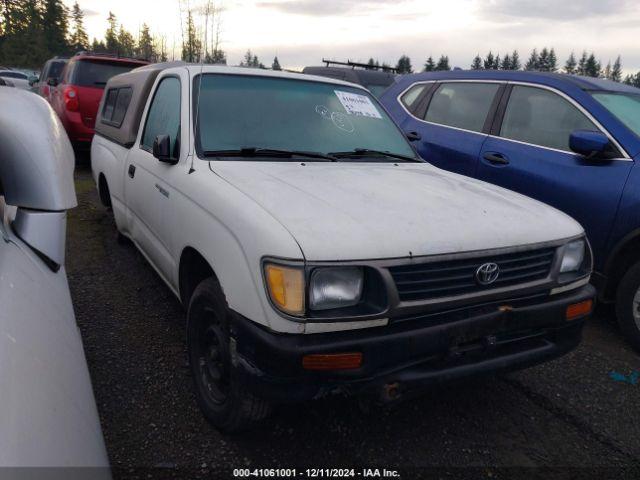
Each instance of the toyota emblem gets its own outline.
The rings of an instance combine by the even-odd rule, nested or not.
[[[475,276],[477,283],[481,285],[486,286],[493,284],[498,278],[500,274],[500,270],[499,266],[495,263],[485,263],[479,267],[476,271]]]

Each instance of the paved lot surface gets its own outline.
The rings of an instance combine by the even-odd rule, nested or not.
[[[548,467],[556,476],[569,478],[638,477],[638,471],[619,469],[640,467],[640,386],[611,379],[611,371],[627,375],[640,370],[640,357],[627,347],[605,309],[589,323],[580,349],[550,364],[496,378],[491,377],[436,389],[419,398],[389,409],[362,409],[354,399],[335,398],[279,410],[271,420],[253,433],[223,437],[201,417],[193,397],[185,352],[185,315],[177,300],[131,244],[118,244],[111,214],[101,207],[87,166],[76,172],[79,207],[70,213],[67,263],[70,286],[87,356],[109,455],[117,477],[156,475],[161,470],[145,471],[140,468],[162,467],[178,476],[205,477],[235,468],[376,466],[381,467],[440,467],[441,478],[454,478],[470,472],[489,478],[513,478],[516,472],[547,478],[550,472],[527,467]],[[524,467],[524,470],[504,470],[508,467]],[[413,472],[401,478],[413,478]]]

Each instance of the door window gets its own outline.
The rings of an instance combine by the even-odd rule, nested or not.
[[[418,84],[420,85],[415,85],[406,92],[401,98],[401,102],[410,110],[414,107],[417,100],[420,96],[427,86],[426,84]]]
[[[597,127],[577,108],[568,101],[556,93],[540,88],[515,85],[513,89],[506,109],[500,133],[502,137],[527,143],[560,150],[569,151],[569,139],[572,132],[579,129],[599,131]]]
[[[498,83],[473,83],[462,82],[458,83],[447,83],[440,85],[434,94],[426,112],[425,121],[477,132],[482,132],[486,120],[495,96],[500,87]]]
[[[154,140],[159,135],[169,135],[170,139],[171,150],[174,158],[179,158],[179,141],[178,136],[180,132],[181,104],[181,88],[180,81],[174,77],[167,77],[161,81],[156,91],[148,112],[145,128],[142,139],[142,146],[145,150],[152,151]]]

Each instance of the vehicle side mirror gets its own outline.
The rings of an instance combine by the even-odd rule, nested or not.
[[[31,76],[28,81],[29,85],[29,86],[33,87],[35,84],[39,82],[39,78],[36,76]]]
[[[52,77],[47,80],[47,84],[52,87],[56,87],[58,85],[58,81],[57,79]]]
[[[414,131],[406,133],[406,137],[409,141],[413,142],[414,141],[420,141],[421,139],[421,135],[417,132]]]
[[[569,145],[572,151],[591,159],[600,158],[615,158],[616,152],[607,136],[602,132],[587,130],[575,130],[570,136]]]
[[[171,152],[171,145],[170,136],[165,134],[166,135],[158,135],[155,139],[153,145],[153,156],[162,162],[173,164],[177,163],[177,160],[172,157]]]

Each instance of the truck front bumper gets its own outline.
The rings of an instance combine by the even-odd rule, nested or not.
[[[388,326],[358,330],[307,335],[276,334],[235,313],[232,314],[233,359],[234,375],[253,393],[278,403],[302,401],[335,393],[376,395],[381,401],[393,401],[406,394],[437,383],[480,374],[525,368],[560,356],[574,349],[580,342],[582,329],[589,314],[567,321],[567,306],[595,299],[595,288],[588,286],[556,296],[544,295],[503,301],[428,315],[391,319]],[[347,353],[362,353],[362,365],[358,369],[339,371],[309,371],[304,369],[302,360],[305,355]]]

